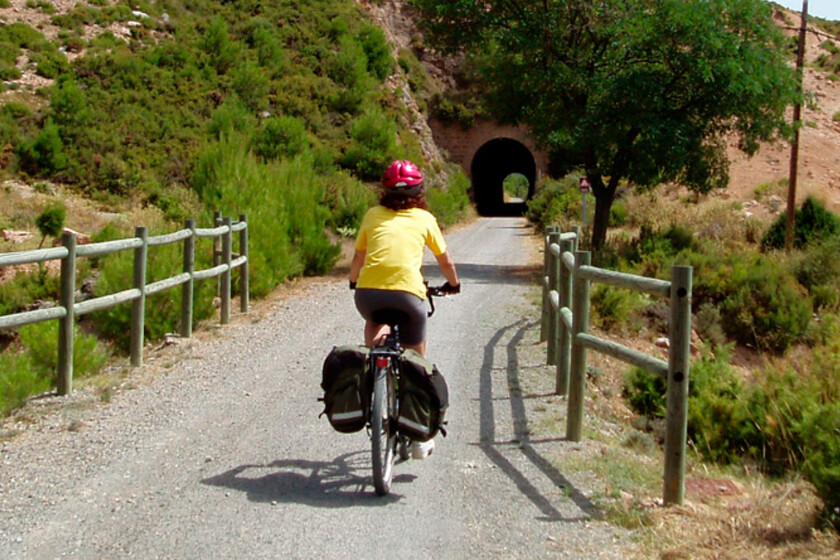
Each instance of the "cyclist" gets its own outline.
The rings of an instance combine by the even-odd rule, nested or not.
[[[383,174],[379,204],[366,213],[359,231],[349,277],[351,289],[355,289],[355,305],[365,320],[365,344],[371,348],[381,342],[388,333],[388,326],[374,322],[373,316],[379,309],[402,311],[406,318],[405,323],[399,323],[401,341],[405,346],[425,355],[426,311],[425,307],[426,289],[421,270],[425,245],[431,249],[447,281],[441,289],[446,294],[456,294],[461,291],[457,271],[435,217],[428,211],[422,173],[413,162],[397,160],[390,164]]]
[[[380,344],[389,333],[389,327],[374,320],[375,314],[383,309],[400,311],[404,319],[398,323],[402,345],[424,355],[426,347],[426,290],[421,271],[425,246],[431,249],[447,281],[442,288],[443,294],[456,294],[460,292],[460,283],[457,272],[435,217],[428,211],[422,173],[411,161],[397,160],[390,164],[382,175],[382,188],[378,205],[368,210],[361,225],[349,274],[350,289],[355,289],[355,305],[365,320],[365,343],[369,348]],[[412,453],[415,458],[424,458],[434,450],[434,440],[413,443]]]

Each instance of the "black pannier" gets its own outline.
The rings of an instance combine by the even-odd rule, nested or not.
[[[345,433],[351,433],[359,431],[366,426],[373,381],[369,378],[367,368],[368,350],[365,346],[346,345],[333,348],[326,358],[323,366],[321,387],[324,391],[323,401],[325,406],[322,415],[326,414],[330,423],[335,430]]]
[[[400,404],[398,424],[399,431],[414,441],[427,441],[435,437],[439,431],[446,435],[444,428],[445,413],[449,403],[448,389],[444,378],[433,364],[413,350],[409,349],[404,352],[401,361],[401,374],[399,382],[399,394]]]

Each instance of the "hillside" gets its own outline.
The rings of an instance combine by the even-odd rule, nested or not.
[[[831,53],[823,45],[829,40],[824,36],[808,33],[806,39],[806,64],[804,72],[804,89],[811,97],[812,101],[803,106],[802,115],[803,126],[800,137],[800,153],[797,198],[798,202],[810,194],[818,198],[835,211],[840,211],[840,121],[836,118],[840,111],[840,81],[835,74],[815,67],[820,57]],[[751,201],[755,199],[755,189],[761,185],[787,181],[790,167],[790,149],[788,145],[764,146],[756,156],[750,158],[731,150],[731,184],[727,195],[741,201]],[[782,27],[798,27],[800,14],[785,10],[777,10],[775,20]],[[786,186],[782,186],[776,194],[786,201]],[[792,37],[797,35],[795,30],[786,29],[785,33]],[[809,27],[819,30],[812,22]],[[839,39],[835,44],[840,45]]]

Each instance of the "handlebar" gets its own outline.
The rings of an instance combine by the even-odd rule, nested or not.
[[[435,313],[434,297],[446,297],[450,295],[453,295],[458,292],[452,292],[448,283],[438,286],[429,286],[427,281],[425,282],[427,289],[427,298],[431,309],[427,312],[427,316],[430,317]]]

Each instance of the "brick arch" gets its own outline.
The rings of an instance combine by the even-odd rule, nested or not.
[[[529,197],[533,194],[538,178],[547,168],[547,153],[537,150],[525,127],[504,125],[488,120],[479,120],[473,127],[465,128],[457,124],[446,124],[434,118],[429,122],[436,144],[448,152],[449,159],[461,166],[472,182],[472,196],[479,213],[483,215],[503,215],[520,214],[524,208],[522,204],[504,204],[502,186],[505,178],[512,173],[520,173],[529,180]]]

